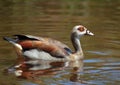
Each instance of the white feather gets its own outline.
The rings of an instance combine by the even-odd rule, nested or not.
[[[8,41],[12,44],[13,44],[13,45],[21,50],[22,50],[22,46],[19,44],[12,41]]]
[[[26,56],[31,59],[36,59],[49,60],[60,60],[62,59],[58,58],[52,56],[48,53],[47,52],[35,49],[33,49],[31,50],[26,51],[22,54],[25,56]]]

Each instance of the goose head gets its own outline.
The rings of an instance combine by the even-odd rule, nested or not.
[[[86,35],[94,36],[92,35],[95,35],[91,32],[85,27],[81,25],[78,25],[74,27],[73,28],[71,36],[71,39],[73,46],[75,49],[75,53],[79,53],[83,54],[80,42],[80,40],[79,40],[81,36]]]
[[[74,37],[78,37],[79,38],[84,35],[88,35],[93,36],[94,34],[87,29],[87,28],[82,25],[78,25],[73,28],[72,33],[74,36]]]

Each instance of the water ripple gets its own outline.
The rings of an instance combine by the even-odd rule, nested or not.
[[[103,51],[105,52],[99,51],[87,51],[90,53],[101,55],[110,55],[112,53],[109,51]]]

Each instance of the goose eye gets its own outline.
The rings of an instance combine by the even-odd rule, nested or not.
[[[85,30],[84,27],[80,27],[77,29],[81,32],[83,32]]]

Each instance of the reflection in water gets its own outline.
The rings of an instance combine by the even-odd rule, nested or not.
[[[80,75],[79,75],[79,72],[82,72],[83,71],[83,63],[81,63],[81,60],[79,64],[77,64],[77,66],[76,66],[76,62],[78,63],[79,61],[76,61],[76,62],[75,61],[73,65],[74,66],[71,73],[71,72],[70,81],[72,81],[72,82],[81,82]],[[78,66],[78,65],[80,65]],[[75,65],[75,66],[74,65]]]
[[[70,76],[70,81],[75,82],[81,82],[82,84],[82,80],[80,78],[80,74],[78,73],[83,72],[83,62],[82,60],[76,61],[72,61],[68,62],[70,61],[62,62],[51,61],[37,60],[26,60],[28,61],[24,61],[16,65],[12,66],[8,69],[7,68],[8,72],[11,71],[17,76],[15,77],[21,78],[28,79],[38,83],[39,78],[43,76],[52,76],[58,74],[62,71],[68,68],[71,68],[71,70],[69,74]],[[42,82],[41,79],[40,81]]]

